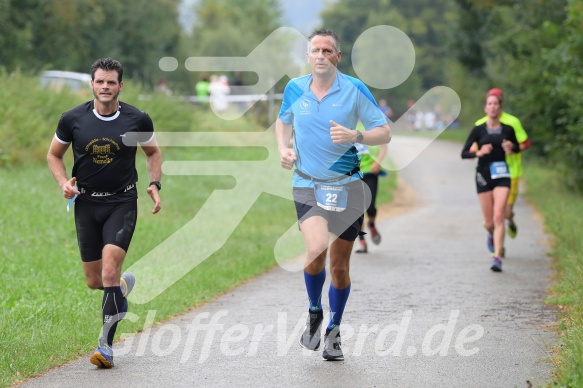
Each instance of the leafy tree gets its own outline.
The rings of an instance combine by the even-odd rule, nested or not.
[[[437,1],[423,0],[341,0],[329,4],[322,14],[323,25],[338,32],[342,39],[343,60],[339,65],[339,69],[348,74],[354,75],[351,65],[351,54],[353,45],[356,39],[369,28],[381,25],[390,25],[403,31],[411,40],[415,48],[416,60],[413,72],[403,84],[390,90],[370,89],[377,99],[384,98],[388,100],[398,116],[406,110],[408,100],[415,100],[427,90],[437,85],[448,85],[449,74],[447,70],[450,62],[448,50],[450,26],[455,17],[455,9],[451,0],[441,0]]]
[[[196,21],[192,29],[192,34],[185,37],[182,49],[185,57],[244,57],[248,55],[280,26],[281,11],[279,2],[275,0],[249,0],[245,1],[233,0],[201,0],[195,7]],[[284,44],[280,53],[267,59],[272,66],[282,66],[290,60]],[[242,72],[241,77],[244,84],[253,84],[257,82],[256,74],[249,72]],[[195,72],[189,73],[191,91],[202,74]],[[229,72],[231,80],[235,72]]]
[[[178,22],[178,7],[180,0],[136,0],[129,2],[106,0],[0,0],[0,26],[2,33],[0,37],[0,64],[5,66],[10,70],[18,67],[34,71],[44,68],[49,68],[87,72],[94,60],[100,57],[110,56],[120,60],[128,70],[128,75],[151,84],[161,72],[158,67],[158,62],[161,57],[172,54],[178,46],[181,31]]]
[[[34,24],[39,4],[37,0],[0,0],[0,66],[4,67],[8,70],[13,70],[17,68],[28,68],[26,65],[29,61],[34,51],[32,45],[32,27]]]

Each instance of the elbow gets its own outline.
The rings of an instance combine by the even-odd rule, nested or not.
[[[390,129],[387,124],[384,138],[384,143],[387,144],[392,140],[392,134]]]

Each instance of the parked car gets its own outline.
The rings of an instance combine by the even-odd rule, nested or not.
[[[41,74],[40,81],[42,86],[55,90],[60,91],[64,88],[76,93],[87,94],[91,93],[91,86],[90,84],[91,78],[90,74],[65,71],[49,70],[44,72]]]

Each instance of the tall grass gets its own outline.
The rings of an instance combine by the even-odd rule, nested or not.
[[[553,235],[552,254],[557,272],[556,283],[552,288],[548,303],[560,307],[559,339],[561,344],[556,348],[555,358],[556,374],[555,385],[569,387],[583,387],[583,223],[583,199],[581,194],[566,189],[557,171],[528,158],[528,167],[525,171],[527,198],[534,204],[544,217],[546,230]]]

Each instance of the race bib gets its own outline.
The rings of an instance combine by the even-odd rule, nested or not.
[[[490,170],[491,178],[494,179],[506,178],[510,178],[510,173],[508,167],[508,166],[505,161],[501,161],[497,162],[492,162],[490,165]]]
[[[318,206],[326,210],[338,212],[344,211],[347,207],[348,193],[346,186],[340,185],[333,185],[314,182],[314,190],[317,203]]]

